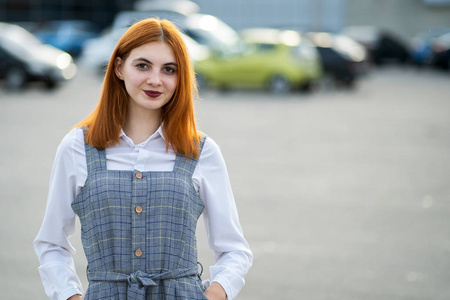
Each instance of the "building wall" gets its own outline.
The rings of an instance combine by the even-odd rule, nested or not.
[[[266,27],[289,28],[307,31],[310,30],[319,30],[336,31],[340,29],[344,22],[346,0],[244,0],[229,0],[225,1],[203,0],[194,0],[200,7],[200,12],[217,16],[236,30],[253,27]]]
[[[131,9],[134,1],[113,0],[25,0],[0,0],[0,22],[42,22],[52,20],[64,20],[79,19],[92,21],[101,27],[105,27],[109,25],[118,11],[126,9]]]
[[[373,25],[392,30],[405,38],[410,38],[419,32],[429,29],[439,27],[450,27],[450,8],[449,1],[440,1],[440,4],[436,1],[416,0],[347,0],[347,6],[346,25]]]
[[[276,0],[229,0],[225,1],[213,0],[194,0],[200,7],[201,13],[214,14],[237,30],[250,27],[282,27],[298,29],[304,31],[326,31],[337,32],[346,26],[357,25],[372,25],[392,30],[407,39],[419,32],[432,28],[441,27],[450,27],[450,0]]]

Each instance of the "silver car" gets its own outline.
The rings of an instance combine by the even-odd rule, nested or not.
[[[74,77],[76,73],[76,66],[73,62],[72,57],[67,53],[49,45],[43,44],[35,37],[25,29],[19,26],[0,22],[0,80],[4,79],[8,89],[19,89],[25,86],[29,82],[36,81],[43,82],[47,88],[55,88],[59,83],[70,79]]]

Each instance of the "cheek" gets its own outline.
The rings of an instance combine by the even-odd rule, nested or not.
[[[178,84],[178,80],[177,76],[173,76],[173,78],[170,78],[170,79],[168,83],[168,87],[170,87],[170,89],[174,92]]]
[[[131,74],[133,75],[127,74],[129,76],[126,76],[124,81],[127,88],[134,88],[139,86],[146,81],[146,78],[142,74],[136,73]]]

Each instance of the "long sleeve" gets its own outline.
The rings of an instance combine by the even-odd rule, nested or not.
[[[80,188],[80,184],[77,181],[77,173],[79,170],[73,157],[75,152],[83,153],[85,149],[80,149],[80,145],[76,138],[77,131],[71,131],[63,140],[57,150],[50,179],[49,191],[45,216],[40,230],[34,242],[34,248],[40,262],[39,272],[47,295],[50,299],[55,300],[66,299],[75,294],[83,294],[83,290],[79,279],[76,273],[72,256],[76,253],[69,241],[69,237],[74,234],[75,226],[75,214],[70,206]]]
[[[215,264],[210,268],[211,282],[215,281],[221,284],[225,290],[229,299],[234,299],[245,284],[244,277],[247,273],[253,262],[253,257],[248,244],[244,237],[239,221],[238,214],[225,163],[219,148],[212,139],[208,138],[205,143],[198,165],[198,173],[194,175],[194,182],[199,175],[199,194],[205,204],[204,219],[205,226],[210,248],[214,251],[214,260]]]

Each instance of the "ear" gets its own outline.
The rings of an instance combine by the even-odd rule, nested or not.
[[[121,80],[123,80],[122,68],[122,64],[123,60],[119,57],[116,57],[114,65],[114,68],[116,76]]]

